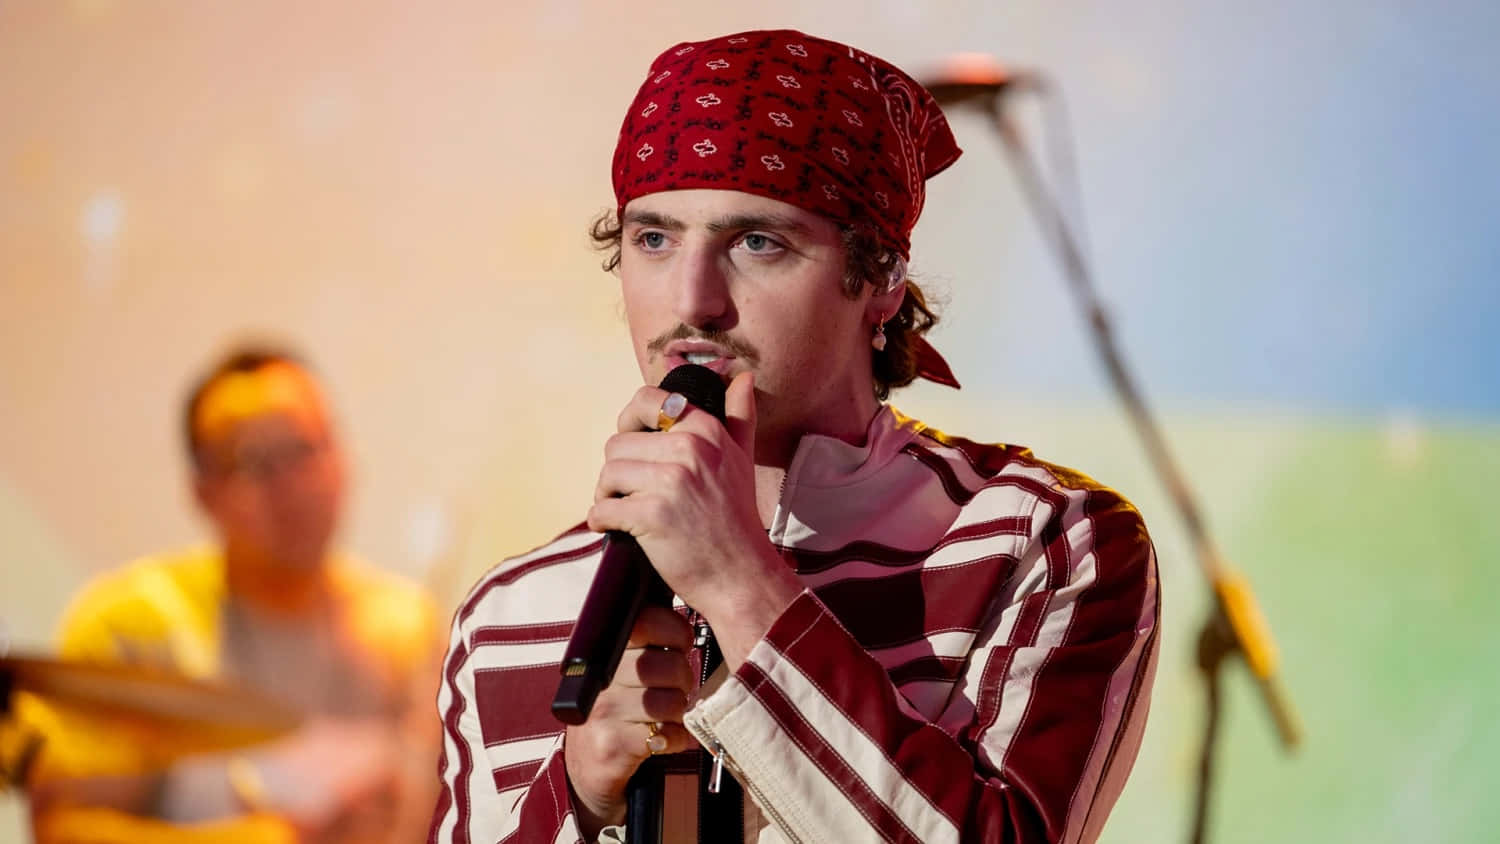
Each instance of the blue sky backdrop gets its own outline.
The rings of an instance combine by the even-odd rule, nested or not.
[[[1254,401],[1360,413],[1412,412],[1427,416],[1500,416],[1500,346],[1490,332],[1500,313],[1500,68],[1500,6],[1490,2],[1270,2],[1165,3],[1145,11],[1102,2],[1049,6],[1043,23],[1002,11],[957,40],[965,47],[1041,64],[1063,84],[1073,118],[1096,272],[1130,358],[1162,401]],[[1000,156],[980,119],[954,116],[969,157],[967,175],[935,180],[926,233],[948,250],[973,252],[973,238],[990,235],[989,267],[939,268],[963,314],[953,316],[953,333],[972,314],[1000,315],[996,354],[1029,360],[1026,367],[959,367],[973,385],[1075,396],[1079,372],[1097,370],[1063,291],[1059,274],[1029,219],[993,219],[992,194],[1021,211],[1010,174],[972,162]],[[955,236],[932,235],[932,219],[951,200],[967,219]],[[1023,100],[1014,103],[1040,149],[1044,144],[1035,110]],[[1055,331],[1066,340],[1038,361],[1034,344]]]

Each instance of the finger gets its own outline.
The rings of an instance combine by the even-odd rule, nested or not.
[[[638,538],[654,533],[654,527],[663,523],[665,517],[663,501],[658,497],[637,495],[628,498],[614,497],[604,497],[594,503],[587,514],[586,523],[590,530],[599,533],[614,531],[626,533]]]
[[[606,462],[601,469],[594,493],[594,500],[625,497],[643,490],[664,491],[672,489],[673,485],[681,482],[682,466],[676,463],[634,459],[617,458]]]
[[[629,722],[681,722],[688,706],[689,694],[680,688],[651,688],[633,687],[612,682],[597,698],[588,719],[614,723]]]
[[[656,428],[656,414],[667,395],[666,391],[648,385],[638,388],[629,401],[617,416],[617,431],[621,433],[652,431]]]
[[[655,755],[678,753],[699,747],[698,742],[680,722],[617,721],[612,723],[605,732],[592,734],[589,738],[576,737],[571,727],[568,740],[579,746],[589,744],[594,746],[593,755],[599,759],[632,759],[638,762],[652,755],[649,744],[653,725],[657,734],[666,738],[665,744]]]
[[[663,722],[657,729],[658,734],[666,738],[666,747],[660,754],[669,754],[682,752],[699,748],[699,743],[685,727],[679,723]],[[640,727],[644,736],[649,737],[650,731],[643,723]],[[643,749],[647,747],[645,737],[641,741]]]
[[[686,619],[673,610],[664,607],[646,606],[639,611],[629,639],[627,647],[655,647],[684,652],[692,647],[693,639],[693,629]]]
[[[660,427],[661,413],[670,392],[657,387],[647,385],[639,388],[617,417],[617,431],[623,433],[657,431]],[[692,406],[688,404],[683,411],[677,414],[676,419],[680,419],[690,411]]]
[[[656,722],[672,722],[681,723],[688,705],[688,695],[679,689],[649,688],[642,690],[636,700],[637,709],[633,712],[623,708],[618,712],[624,720],[636,720]]]
[[[623,654],[615,675],[614,683],[643,688],[666,688],[689,692],[694,687],[694,677],[686,656],[682,651],[654,648],[626,649]]]
[[[585,523],[589,530],[599,534],[611,531],[621,531],[630,532],[626,521],[628,513],[623,500],[611,497],[600,497],[596,495],[596,499],[587,514]]]
[[[639,389],[617,418],[617,432],[622,433],[658,432],[668,427],[675,429],[678,424],[689,418],[698,417],[713,419],[712,415],[707,413],[690,402],[681,405],[681,409],[673,413],[665,413],[669,408],[667,401],[674,393],[655,387],[646,386]]]
[[[725,399],[725,427],[735,442],[753,461],[757,414],[753,373],[748,370],[735,376],[727,388]]]
[[[607,439],[604,446],[604,458],[606,462],[619,459],[649,459],[653,442],[659,444],[664,440],[669,438],[652,437],[649,432],[633,431],[616,433]]]
[[[605,461],[620,460],[638,460],[654,462],[674,462],[687,465],[706,461],[716,442],[715,431],[718,427],[710,415],[690,407],[683,412],[668,437],[656,432],[616,433],[606,440],[604,451]]]

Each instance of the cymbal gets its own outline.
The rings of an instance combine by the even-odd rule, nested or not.
[[[265,741],[292,731],[302,722],[302,714],[257,692],[233,686],[196,679],[165,670],[126,665],[72,661],[40,657],[0,656],[0,693],[27,692],[45,701],[130,730],[145,732],[145,738],[165,740],[171,749],[188,748],[197,751],[231,748]]]

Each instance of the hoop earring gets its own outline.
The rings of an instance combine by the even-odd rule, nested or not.
[[[881,293],[889,293],[901,286],[907,280],[907,265],[905,260],[898,255],[894,255]]]

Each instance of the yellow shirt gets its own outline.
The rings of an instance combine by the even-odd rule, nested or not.
[[[224,560],[216,549],[205,548],[139,560],[95,578],[73,599],[60,628],[59,655],[65,659],[151,666],[206,680],[224,678],[227,593]],[[408,702],[423,697],[441,639],[434,605],[420,589],[403,578],[374,570],[346,557],[330,562],[341,641],[360,655],[350,661],[368,685]],[[29,773],[33,785],[56,779],[136,774],[166,769],[176,755],[166,737],[124,731],[115,721],[108,722],[21,694],[16,701],[16,719],[46,740]],[[176,825],[106,809],[67,808],[50,811],[38,820],[38,840],[119,844],[127,842],[243,842],[257,844],[295,840],[290,826],[269,815],[248,815],[204,824]]]

